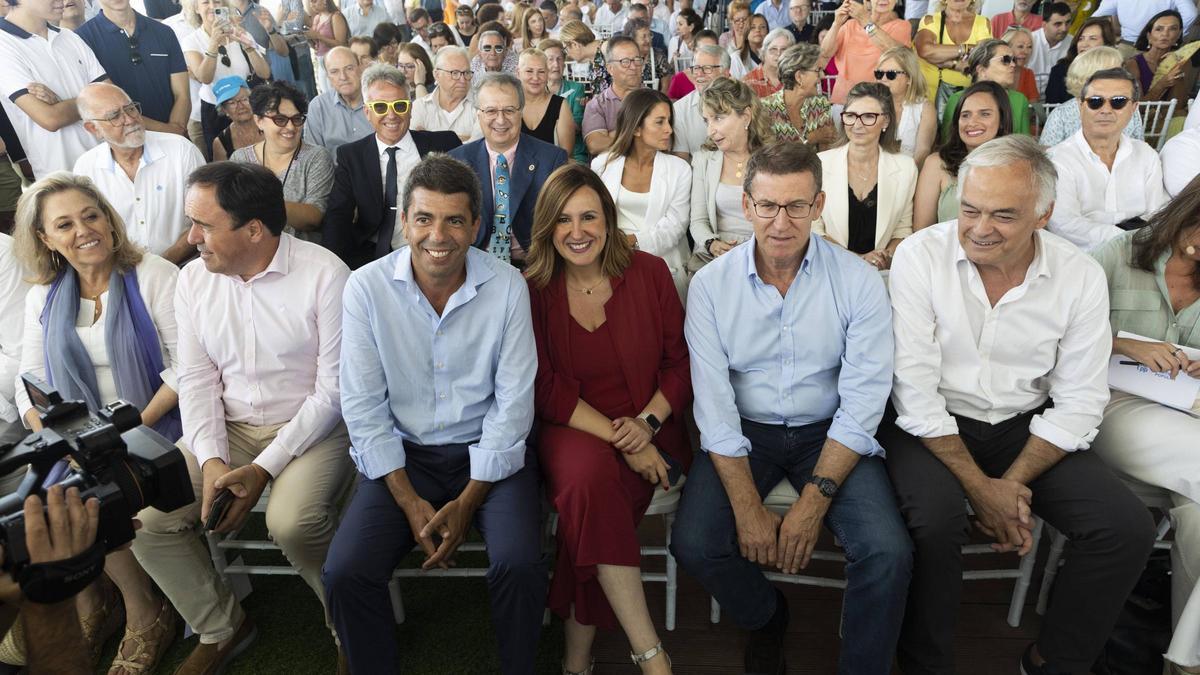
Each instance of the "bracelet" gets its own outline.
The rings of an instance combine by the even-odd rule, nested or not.
[[[711,250],[712,244],[718,239],[714,238],[710,238],[712,239],[707,240],[705,244],[705,249],[708,254],[713,255]]]
[[[217,59],[217,54],[212,53],[205,51],[204,53],[206,57],[215,59],[216,57]]]

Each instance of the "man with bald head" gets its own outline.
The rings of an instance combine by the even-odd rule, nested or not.
[[[437,86],[433,92],[413,101],[412,126],[415,130],[454,131],[463,143],[482,137],[482,131],[475,114],[473,102],[470,96],[473,75],[467,50],[460,47],[444,47],[437,53],[434,74]]]
[[[304,126],[304,139],[307,143],[325,147],[336,160],[337,150],[341,145],[361,139],[371,134],[373,128],[365,116],[361,87],[361,75],[363,67],[358,56],[347,47],[338,46],[330,50],[324,57],[324,64],[330,87],[311,101],[309,105],[307,122]]]
[[[146,130],[140,104],[133,102],[121,88],[108,83],[94,83],[84,87],[75,100],[85,130],[94,136],[100,144],[78,157],[73,172],[91,178],[120,215],[132,240],[178,265],[191,257],[196,249],[187,242],[188,221],[184,213],[184,186],[188,175],[205,161],[194,145],[183,135]]]

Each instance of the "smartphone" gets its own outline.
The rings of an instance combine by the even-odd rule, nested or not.
[[[204,525],[204,529],[210,531],[214,530],[220,523],[234,501],[234,496],[232,492],[226,488],[222,488],[215,496],[210,506],[209,516]]]
[[[677,460],[662,450],[658,449],[660,455],[668,467],[668,487],[676,485],[683,474],[683,467]]]
[[[214,14],[219,21],[231,22],[230,13],[229,8],[225,7],[219,7],[214,9]]]

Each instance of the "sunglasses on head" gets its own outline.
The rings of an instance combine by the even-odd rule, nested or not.
[[[389,110],[400,116],[408,114],[411,105],[409,100],[405,99],[399,99],[391,101],[369,101],[365,103],[373,113],[380,116],[386,115]]]
[[[1101,96],[1089,96],[1084,99],[1089,109],[1094,110],[1099,110],[1104,106],[1105,102],[1109,103],[1114,111],[1120,110],[1130,103],[1130,97],[1124,96],[1116,96],[1109,98]]]
[[[905,71],[901,70],[875,70],[873,73],[876,80],[880,81],[885,79],[893,82],[899,75],[906,75]]]
[[[304,125],[307,117],[304,113],[291,116],[287,116],[280,114],[268,115],[263,117],[272,121],[276,126],[281,128],[286,126],[289,121],[297,128]]]

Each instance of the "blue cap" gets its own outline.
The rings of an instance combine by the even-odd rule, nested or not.
[[[219,106],[223,103],[235,97],[242,88],[248,88],[248,83],[242,76],[231,75],[220,79],[212,85],[212,90],[216,101],[215,105]]]

